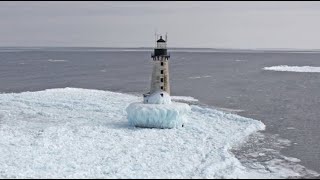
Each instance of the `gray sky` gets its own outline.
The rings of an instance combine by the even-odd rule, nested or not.
[[[320,49],[320,2],[210,2],[132,2],[98,2],[80,2],[21,2],[0,1],[0,46],[84,46],[119,47],[150,47],[154,45],[154,33],[155,29],[162,33],[168,32],[168,47],[199,47],[222,48],[288,48],[311,49]]]

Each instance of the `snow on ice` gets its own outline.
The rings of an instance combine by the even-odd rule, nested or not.
[[[141,97],[125,94],[106,91],[71,88],[63,89],[53,89],[35,92],[31,92],[0,94],[0,178],[258,178],[278,178],[279,174],[269,172],[259,173],[245,168],[229,151],[231,147],[239,144],[249,135],[266,127],[259,121],[191,104],[191,110],[184,128],[176,129],[161,129],[137,128],[130,126],[126,118],[126,107],[133,102],[142,101]],[[285,175],[291,176],[290,171]]]
[[[167,92],[163,91],[157,91],[155,92],[146,98],[147,102],[145,103],[150,104],[170,104],[172,103],[170,95]]]

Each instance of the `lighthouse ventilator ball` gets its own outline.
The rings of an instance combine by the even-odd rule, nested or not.
[[[130,125],[138,127],[151,128],[175,128],[182,127],[187,120],[187,116],[191,109],[189,105],[184,103],[172,102],[170,96],[167,92],[163,91],[157,91],[146,98],[144,102],[138,102],[132,103],[126,108],[127,116]]]

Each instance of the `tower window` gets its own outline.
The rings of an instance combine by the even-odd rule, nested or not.
[[[163,72],[165,71],[161,70],[161,74],[165,73]]]
[[[165,63],[161,62],[161,66],[165,65],[163,64]]]
[[[161,78],[161,82],[165,81],[164,80],[164,78]]]
[[[162,91],[163,90],[163,86],[161,86]]]

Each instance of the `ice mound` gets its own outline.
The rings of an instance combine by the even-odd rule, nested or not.
[[[265,128],[264,124],[259,121],[191,104],[191,111],[188,117],[188,125],[178,130],[172,129],[162,129],[134,128],[128,125],[125,108],[133,102],[142,101],[141,97],[120,93],[106,91],[69,88],[33,92],[0,94],[0,178],[114,178],[150,178],[264,178],[277,178],[281,176],[273,171],[261,173],[246,169],[233,154],[229,151],[231,147],[238,145],[251,134]],[[283,171],[288,176],[293,175],[288,171]],[[285,177],[282,172],[281,177]]]
[[[170,95],[164,91],[157,91],[150,95],[144,96],[144,102],[138,103],[140,102],[133,103],[129,105],[126,109],[127,113],[127,117],[130,125],[138,127],[155,128],[175,128],[183,126],[186,121],[186,117],[188,113],[192,110],[189,105],[184,103],[172,103]]]
[[[167,104],[146,104],[137,102],[131,104],[126,108],[128,120],[130,124],[137,127],[158,128],[174,128],[181,127],[186,121],[186,117],[191,110],[190,105],[183,103],[176,103],[178,102]]]
[[[262,68],[265,70],[280,71],[297,72],[305,72],[320,73],[320,67],[304,66],[295,66],[279,65],[281,66],[276,66],[266,67]]]
[[[143,103],[136,102],[131,104],[126,108],[127,114],[127,118],[130,125],[138,127],[153,128],[175,128],[183,126],[186,121],[186,115],[191,109],[189,105],[182,103],[172,103],[170,95],[164,91],[157,91],[150,95],[146,94],[145,93]]]

